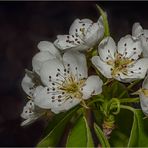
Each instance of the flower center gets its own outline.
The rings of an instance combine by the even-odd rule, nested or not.
[[[47,88],[47,94],[51,94],[52,103],[53,102],[55,102],[57,100],[59,102],[59,106],[67,100],[71,100],[70,101],[71,104],[73,101],[73,99],[79,99],[85,106],[85,104],[82,97],[83,97],[83,92],[82,94],[83,87],[85,84],[86,78],[84,78],[80,72],[79,72],[77,67],[74,68],[75,71],[70,71],[70,64],[67,64],[67,66],[63,71],[59,69],[57,69],[56,78],[52,78],[52,76],[49,76],[49,81],[52,85],[52,86]]]
[[[64,88],[67,92],[68,93],[74,93],[78,91],[78,85],[77,87],[76,83],[70,83],[72,84],[68,84],[65,86],[64,86],[63,90]]]
[[[127,72],[127,66],[133,62],[131,59],[123,57],[119,54],[117,54],[115,60],[109,60],[107,63],[113,67],[111,70],[112,70],[112,76],[120,75],[120,72],[124,73],[126,76]]]
[[[59,89],[63,91],[67,94],[73,97],[80,99],[82,98],[82,95],[81,90],[84,85],[85,81],[84,79],[80,80],[77,80],[76,77],[75,77],[71,74],[69,77],[65,78],[65,80],[59,88]]]
[[[148,96],[148,89],[142,89],[142,91],[147,98]]]

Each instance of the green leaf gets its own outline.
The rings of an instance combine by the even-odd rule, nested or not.
[[[133,113],[130,111],[125,109],[121,109],[119,114],[116,116],[115,117],[115,129],[112,131],[111,136],[109,140],[109,142],[112,148],[113,147],[127,147],[128,141],[130,136],[130,132],[132,127],[133,119]]]
[[[61,116],[64,118],[61,118],[58,116],[53,123],[51,122],[51,127],[49,126],[47,130],[49,131],[49,132],[46,137],[41,140],[37,146],[38,147],[52,147],[57,146],[57,144],[59,141],[61,137],[68,122],[76,112],[78,108],[78,106],[72,109],[64,116]],[[54,127],[53,124],[54,123],[56,123]],[[60,119],[62,120],[57,120]]]
[[[69,134],[67,141],[66,147],[94,147],[94,146],[90,130],[88,125],[87,122],[86,118],[83,116],[81,116],[78,120],[73,128]]]
[[[102,8],[98,5],[96,5],[97,8],[101,15],[103,19],[103,22],[105,30],[104,35],[106,36],[110,36],[109,27],[109,26],[106,13],[104,12]]]
[[[121,108],[124,109],[129,110],[132,114],[133,112],[133,122],[130,134],[128,143],[128,147],[148,147],[148,125],[147,127],[148,123],[148,119],[144,119],[143,120],[144,116],[143,112],[139,109],[135,109],[129,106],[121,105]]]
[[[132,128],[130,137],[128,145],[128,147],[148,147],[148,119],[143,119],[144,117],[144,115],[141,110],[135,109],[134,112],[134,119]]]
[[[43,136],[44,137],[46,137],[49,133],[55,126],[56,125],[60,122],[58,121],[61,121],[68,113],[69,115],[69,112],[66,112],[62,113],[56,114],[52,117],[53,118],[49,120],[48,123],[48,124],[44,131]]]
[[[101,147],[110,147],[110,145],[103,132],[100,128],[95,122],[94,124],[94,128],[97,136],[101,144]]]
[[[110,83],[108,87],[108,85],[103,86],[103,92],[104,98],[108,98],[109,99],[114,98],[118,98],[119,95],[124,91],[125,91],[126,88],[125,85],[117,81],[112,82],[111,85]],[[127,92],[121,97],[128,98],[129,97],[128,92]]]

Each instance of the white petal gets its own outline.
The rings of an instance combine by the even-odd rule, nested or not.
[[[59,106],[59,104],[60,104],[64,101],[66,100],[59,101],[57,100],[61,100],[57,97],[60,95],[62,96],[62,93],[60,93],[56,90],[54,91],[52,90],[48,87],[40,87],[42,86],[38,87],[37,88],[34,94],[34,98],[35,98],[34,100],[35,104],[41,108],[47,109],[51,109]]]
[[[57,39],[54,43],[56,47],[62,50],[69,49],[76,46],[77,45],[72,37],[73,36],[67,35],[59,35],[58,34]]]
[[[38,74],[40,74],[40,70],[42,66],[43,63],[48,60],[51,59],[55,58],[55,56],[51,54],[47,51],[42,51],[44,52],[40,52],[35,55],[32,60],[32,62],[33,70]]]
[[[112,78],[111,71],[112,73],[111,68],[113,67],[109,65],[101,60],[99,56],[94,56],[94,58],[93,56],[91,60],[93,64],[105,77],[110,78]]]
[[[148,97],[146,97],[142,92],[139,96],[140,98],[140,102],[142,110],[144,113],[144,114],[148,116]]]
[[[82,91],[83,95],[83,98],[86,99],[90,98],[92,95],[96,95],[101,93],[102,91],[102,87],[103,83],[102,80],[97,76],[93,75],[89,77],[88,78],[86,81],[85,86],[84,86]]]
[[[29,118],[25,120],[21,123],[21,126],[25,126],[31,124],[32,123],[38,119],[38,117],[34,117],[36,118]]]
[[[86,51],[91,48],[87,45],[85,44],[87,43],[83,43],[81,44],[80,44],[70,49],[75,51],[77,50],[78,51]]]
[[[148,29],[144,29],[144,35],[142,36],[148,37]]]
[[[142,28],[142,27],[139,23],[135,23],[133,26],[132,35],[140,38],[142,42],[143,52],[143,56],[148,58],[148,30]]]
[[[100,16],[97,22],[99,24],[103,26],[104,26],[103,19],[103,18],[104,17]],[[107,14],[106,13],[106,15],[107,15]]]
[[[98,50],[100,57],[103,61],[114,60],[116,50],[116,46],[114,41],[111,37],[108,37],[104,38],[101,42],[98,47]]]
[[[143,57],[144,57],[148,58],[148,30],[144,30],[144,35],[141,36],[142,45],[143,49]]]
[[[86,59],[85,55],[79,52],[73,51],[68,51],[64,53],[63,57],[63,61],[67,63],[65,64],[70,64],[70,72],[71,70],[73,74],[76,75],[77,75],[77,77],[83,78],[87,78],[87,66]]]
[[[21,127],[22,126],[28,125],[33,122],[30,121],[34,121],[30,118],[25,120],[21,123]]]
[[[142,33],[143,35],[143,29],[141,25],[139,24],[141,23],[134,23],[132,29],[132,36],[137,37],[139,37]]]
[[[58,79],[63,80],[63,78],[64,77],[60,76],[64,74],[64,67],[62,63],[63,62],[58,59],[51,59],[53,60],[49,60],[45,62],[44,63],[41,68],[40,72],[40,76],[42,81],[45,85],[50,86],[51,84],[51,83],[50,79],[56,81]],[[61,75],[58,75],[59,72]]]
[[[77,35],[81,38],[83,38],[83,37],[87,30],[90,26],[90,24],[91,26],[93,22],[89,19],[85,19],[79,20],[81,19],[76,19],[72,24],[70,28],[69,33],[70,35],[74,35],[79,34]],[[83,29],[83,31],[80,30]]]
[[[28,101],[23,109],[23,112],[21,113],[21,117],[27,120],[24,120],[21,124],[21,126],[24,126],[32,123],[40,117],[45,113],[45,110],[42,109],[36,106],[35,105],[33,100],[29,100],[31,101]]]
[[[121,72],[119,73],[117,74],[119,75],[116,75],[115,79],[124,83],[128,83],[132,81],[136,80],[136,78],[133,78],[130,72],[128,72],[130,73],[125,75],[125,74]]]
[[[139,60],[132,65],[129,66],[127,70],[128,70],[128,73],[126,74],[120,72],[120,76],[117,77],[119,78],[115,78],[118,80],[122,82],[127,83],[133,81],[137,79],[143,79],[145,77],[147,69],[148,69],[148,66],[144,66],[147,65],[144,63],[148,62],[148,59],[141,59]]]
[[[123,57],[131,59],[137,60],[141,54],[143,50],[141,44],[140,40],[136,39],[138,40],[133,39],[131,35],[126,35],[128,36],[122,37],[118,43],[118,51]]]
[[[103,26],[98,24],[99,23],[95,23],[87,29],[86,36],[85,35],[84,40],[86,43],[90,48],[97,44],[100,38],[102,38],[104,34],[104,27]]]
[[[34,84],[31,79],[31,78],[27,76],[27,75],[26,73],[22,81],[21,85],[26,94],[32,97],[35,89]]]
[[[52,43],[47,41],[40,41],[37,46],[40,51],[48,51],[49,53],[50,50],[51,45],[52,47]]]
[[[33,100],[29,100],[26,104],[26,107],[31,108],[29,109],[33,110],[35,109],[35,105]]]
[[[52,95],[51,93],[48,93],[48,89],[50,88],[46,87],[38,86],[40,87],[37,87],[34,93],[34,103],[41,108],[48,109],[52,108],[51,107]]]
[[[75,36],[76,35],[59,35],[58,34],[57,39],[54,43],[56,47],[62,50],[70,49],[77,50],[81,51],[89,49],[91,47],[89,47],[85,44],[84,43],[80,38]]]
[[[79,99],[72,98],[74,99],[69,99],[64,102],[59,105],[61,106],[58,106],[56,105],[51,108],[51,111],[55,113],[55,114],[59,114],[58,113],[67,111],[81,102],[80,101]]]
[[[49,88],[47,87],[38,87],[35,92],[34,95],[35,101],[34,99],[35,104],[42,108],[47,109],[51,109],[52,112],[57,113],[62,112],[68,110],[79,103],[80,101],[79,99],[75,99],[66,97],[68,95],[62,95],[62,92],[61,95],[58,91],[56,92],[55,90],[55,93],[48,93],[47,89]],[[61,96],[60,98],[58,97]]]
[[[142,86],[142,88],[147,89],[148,89],[148,75],[147,75],[144,80]]]
[[[62,57],[60,55],[60,53],[56,47],[55,48],[54,44],[48,41],[41,41],[41,43],[40,41],[38,45],[37,45],[41,52],[42,51],[46,51],[51,52],[49,53],[56,57],[58,58]]]
[[[22,118],[26,119],[34,117],[34,111],[33,113],[34,108],[34,104],[32,100],[28,101],[26,105],[23,109],[23,111],[21,115]]]
[[[141,59],[136,62],[129,68],[128,69],[129,74],[128,75],[129,78],[142,79],[144,78],[147,72],[148,68],[148,58],[143,58]]]

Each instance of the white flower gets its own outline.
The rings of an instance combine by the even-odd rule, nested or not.
[[[71,49],[82,51],[83,51],[87,50],[91,48],[98,43],[99,39],[104,36],[104,28],[101,19],[96,23],[94,23],[89,19],[85,19],[79,20],[81,19],[76,19],[71,26],[69,31],[69,35],[59,35],[57,36],[57,40],[54,42],[57,47],[62,50]]]
[[[140,39],[142,43],[143,51],[143,57],[147,57],[148,59],[148,29],[143,29],[141,25],[139,24],[141,23],[134,23],[132,30],[132,35],[135,37]]]
[[[21,126],[27,125],[32,123],[40,117],[45,114],[45,110],[42,109],[36,106],[35,105],[33,100],[29,100],[26,105],[23,109],[23,111],[21,115],[21,117],[25,119],[21,124]]]
[[[62,60],[56,59],[49,60],[43,64],[40,75],[42,81],[45,86],[45,87],[41,86],[37,87],[37,88],[34,93],[35,103],[37,105],[42,108],[49,109],[51,109],[52,112],[57,113],[68,110],[76,105],[80,103],[82,103],[82,105],[85,105],[84,100],[88,99],[93,95],[94,95],[98,94],[102,92],[102,80],[97,76],[90,76],[88,77],[87,69],[87,65],[85,55],[78,52],[70,51],[68,51],[64,53],[63,58]]]
[[[141,107],[146,116],[148,116],[148,75],[144,80],[142,86],[142,87],[138,92],[139,94]]]
[[[39,81],[40,77],[40,70],[42,66],[42,64],[50,59],[59,58],[60,60],[61,56],[60,53],[54,46],[51,42],[45,41],[41,41],[38,45],[38,47],[40,51],[40,52],[35,55],[32,60],[33,72],[29,71],[25,75],[25,76],[22,81],[22,86],[23,90],[27,93],[26,94],[32,97],[35,89],[38,86],[34,83],[33,79],[35,79]]]
[[[92,62],[97,69],[106,77],[109,78],[113,78],[123,82],[128,82],[132,81],[136,79],[141,79],[145,77],[148,67],[148,58],[140,58],[140,56],[142,52],[141,42],[138,40],[134,40],[131,35],[128,35],[120,39],[117,46],[115,44],[114,40],[110,37],[108,37],[102,40],[98,48],[99,56],[95,56],[92,58]]]

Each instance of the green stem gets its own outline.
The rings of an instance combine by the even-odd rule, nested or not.
[[[133,108],[129,106],[124,105],[120,105],[120,108],[129,110],[135,113],[135,112],[134,108]]]
[[[97,99],[91,101],[86,105],[88,106],[94,103],[99,102],[103,102],[105,101],[101,98],[97,98]]]
[[[120,103],[119,99],[115,98],[113,98],[110,100],[109,107],[109,115],[111,111],[116,108],[116,111],[114,111],[111,113],[115,115],[118,114],[120,111]]]
[[[142,80],[138,80],[136,81],[135,81],[129,85],[125,91],[123,91],[119,97],[120,98],[122,98],[129,89],[130,89],[136,84]]]
[[[124,98],[119,100],[121,104],[122,103],[126,103],[135,102],[139,102],[141,100],[138,98]]]

